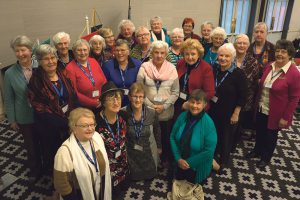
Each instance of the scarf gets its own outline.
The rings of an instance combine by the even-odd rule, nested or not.
[[[167,42],[165,40],[165,34],[162,28],[161,33],[161,41]],[[151,36],[153,39],[153,41],[157,41],[158,40],[154,32],[152,30],[151,32]]]
[[[156,80],[165,81],[170,79],[173,73],[173,70],[176,70],[176,68],[174,68],[173,64],[165,60],[161,67],[159,71],[157,69],[155,65],[153,63],[151,59],[149,62],[143,63],[141,67],[144,67],[146,73],[151,79]]]

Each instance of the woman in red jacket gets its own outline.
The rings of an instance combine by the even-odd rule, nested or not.
[[[245,156],[249,158],[261,157],[260,161],[257,163],[257,167],[264,168],[270,161],[276,146],[278,135],[278,131],[291,125],[293,113],[298,103],[300,96],[300,86],[299,84],[300,74],[296,66],[291,61],[295,54],[295,49],[291,41],[285,40],[280,40],[276,42],[275,51],[275,62],[267,65],[265,69],[259,84],[259,88],[256,100],[256,104],[258,111],[256,115],[256,143],[254,149]]]
[[[214,83],[214,78],[213,74],[212,67],[202,59],[204,51],[204,49],[198,40],[194,39],[188,39],[183,42],[183,44],[181,49],[181,53],[184,58],[178,61],[177,65],[177,69],[180,86],[180,96],[175,104],[175,108],[174,121],[181,112],[182,106],[187,100],[189,95],[193,90],[198,89],[202,89],[206,94],[209,101],[213,97],[215,92]]]

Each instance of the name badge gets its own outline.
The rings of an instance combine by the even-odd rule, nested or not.
[[[266,83],[265,86],[267,88],[272,88],[272,83]]]
[[[155,96],[154,99],[154,101],[158,102],[162,102],[163,100],[161,96]]]
[[[128,95],[129,94],[129,90],[127,89],[123,89],[124,91],[124,95]]]
[[[63,114],[64,112],[65,114],[68,110],[68,104],[66,104],[66,105],[62,107]]]
[[[184,100],[188,99],[187,98],[187,94],[186,94],[182,92],[181,91],[179,97]]]
[[[134,147],[134,149],[139,151],[143,151],[143,147],[137,144],[135,144]]]
[[[115,157],[116,159],[121,156],[121,150],[119,150],[115,153]]]
[[[99,93],[100,95],[99,90],[94,90],[92,93],[92,97],[99,97]]]
[[[218,99],[218,97],[217,96],[213,96],[211,100],[215,103],[217,103]]]

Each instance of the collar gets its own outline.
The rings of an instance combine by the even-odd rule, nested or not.
[[[128,63],[127,68],[134,68],[135,66],[130,56],[128,56]],[[114,64],[114,68],[117,69],[119,69],[119,65],[117,60],[116,59],[115,57],[113,60]]]
[[[233,61],[230,68],[225,71],[227,71],[231,73],[234,71],[237,66],[236,65]],[[221,71],[221,67],[219,64],[218,70]]]
[[[31,65],[31,69],[33,69],[33,70],[38,68],[38,64],[37,60],[33,59],[32,60]],[[26,67],[21,66],[21,65],[18,60],[17,63],[19,65],[19,69],[22,69]]]
[[[291,61],[290,60],[287,64],[282,67],[281,68],[280,70],[284,72],[286,74],[291,65]],[[273,62],[271,66],[272,66],[272,70],[275,70],[275,62]]]

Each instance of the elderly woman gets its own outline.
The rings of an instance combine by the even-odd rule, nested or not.
[[[211,100],[211,106],[209,110],[209,113],[213,120],[215,124],[217,131],[218,137],[218,141],[216,153],[220,155],[219,161],[222,167],[228,163],[231,149],[233,144],[236,124],[238,123],[239,115],[241,109],[245,103],[247,91],[247,85],[246,78],[244,73],[241,69],[236,67],[234,60],[236,53],[234,46],[230,42],[221,46],[218,50],[218,64],[214,70],[215,82],[215,88],[216,92],[214,97]]]
[[[39,150],[39,137],[35,129],[33,110],[28,101],[27,94],[28,90],[27,85],[32,75],[32,71],[38,67],[38,64],[36,60],[32,60],[32,54],[33,42],[26,36],[17,36],[11,41],[10,45],[16,56],[17,62],[13,65],[5,72],[4,81],[4,103],[5,105],[7,118],[10,125],[10,128],[22,134],[24,140],[25,148],[27,151],[27,161],[26,165],[30,168],[29,177],[33,181],[37,178],[40,172],[41,168],[41,160]]]
[[[58,60],[58,67],[64,70],[68,63],[70,63],[74,58],[74,56],[72,50],[69,50],[70,40],[70,35],[67,33],[63,32],[59,32],[53,36],[52,40],[54,45],[57,50]]]
[[[212,22],[209,22],[208,21],[204,22],[201,26],[201,36],[202,36],[200,40],[200,42],[204,48],[204,56],[212,46],[212,43],[210,35],[212,30],[214,29],[214,26]]]
[[[217,52],[218,52],[219,47],[223,45],[227,36],[226,32],[223,28],[219,27],[215,27],[217,28],[213,29],[210,35],[212,42],[212,46],[207,52],[204,57],[204,60],[212,66],[216,63],[218,54]]]
[[[295,54],[295,49],[291,41],[285,40],[278,40],[275,46],[275,62],[271,63],[267,65],[261,79],[260,79],[256,102],[256,108],[258,111],[256,114],[256,141],[254,149],[246,156],[249,158],[260,157],[260,161],[257,163],[257,167],[264,168],[270,161],[277,143],[278,131],[284,128],[288,128],[291,124],[293,116],[293,113],[299,101],[300,95],[300,86],[299,84],[300,74],[297,68],[291,61]]]
[[[267,39],[268,29],[267,25],[263,22],[258,22],[254,27],[253,36],[254,38],[254,42],[249,46],[248,51],[253,57],[257,59],[259,63],[261,63],[263,67],[268,63],[272,61],[275,61],[275,52],[274,45],[270,42],[265,39]]]
[[[50,173],[53,169],[54,156],[57,150],[62,143],[67,137],[68,133],[68,122],[67,117],[70,111],[75,108],[77,101],[76,94],[70,80],[65,76],[61,69],[57,67],[58,57],[57,59],[56,49],[48,45],[40,45],[36,51],[36,58],[39,63],[39,67],[34,73],[29,83],[29,98],[31,105],[35,111],[36,116],[36,121],[41,139],[41,144],[45,169],[51,171],[45,171]]]
[[[195,24],[193,19],[187,17],[186,19],[185,17],[182,23],[182,27],[184,32],[184,40],[188,39],[189,38],[193,39],[200,40],[200,36],[194,33],[193,32],[193,31]]]
[[[240,127],[238,131],[237,140],[238,141],[240,137],[240,134],[243,128],[249,129],[253,129],[253,114],[254,102],[255,94],[257,93],[258,83],[260,76],[260,72],[261,66],[255,58],[249,53],[247,53],[247,50],[250,44],[248,36],[244,34],[239,34],[235,39],[234,46],[236,50],[236,54],[235,63],[238,68],[242,69],[242,70],[246,76],[247,80],[247,91],[248,91],[245,104],[241,111],[240,116]]]
[[[150,21],[151,29],[150,34],[151,32],[151,42],[159,40],[162,41],[166,42],[169,46],[171,46],[171,42],[170,37],[169,37],[166,29],[164,28],[162,28],[162,19],[158,16],[154,16]]]
[[[132,180],[148,180],[154,178],[157,174],[158,160],[159,160],[158,156],[161,151],[161,132],[157,116],[153,110],[144,105],[145,92],[142,83],[134,83],[130,88],[129,96],[130,104],[126,108],[126,112],[128,116],[127,121],[127,145],[128,159],[130,174]]]
[[[104,49],[104,61],[106,61],[110,59],[114,58],[115,39],[114,35],[111,29],[109,28],[100,28],[98,31],[100,36],[102,36],[105,40],[106,47]]]
[[[145,105],[150,107],[155,110],[158,115],[160,123],[161,128],[164,132],[161,137],[162,137],[162,160],[167,164],[171,159],[170,145],[169,140],[171,123],[174,112],[174,105],[179,95],[179,82],[177,72],[175,66],[166,60],[168,49],[168,44],[162,41],[154,41],[151,46],[151,51],[152,59],[148,62],[142,64],[137,77],[137,82],[142,83],[145,87]]]
[[[113,82],[110,81],[103,85],[102,90],[103,92],[100,99],[103,107],[102,111],[96,114],[96,119],[97,125],[96,129],[104,141],[105,147],[107,151],[110,167],[112,179],[113,195],[118,195],[120,193],[119,189],[126,189],[127,184],[128,172],[127,150],[126,145],[126,123],[120,111],[123,93],[122,89],[117,88]],[[115,196],[111,199],[120,199],[116,196]]]
[[[147,27],[143,26],[141,26],[136,30],[135,35],[137,39],[137,45],[134,46],[130,53],[130,56],[140,60],[143,64],[143,62],[148,62],[150,59],[150,49],[151,43],[150,38],[151,40],[150,32]]]
[[[54,186],[63,199],[82,200],[80,199],[99,200],[111,200],[111,178],[108,158],[104,143],[100,135],[95,130],[96,125],[95,121],[95,117],[92,111],[84,108],[77,108],[71,112],[69,118],[70,136],[62,145],[58,150],[55,157],[54,170]]]
[[[93,35],[89,41],[90,47],[90,57],[95,59],[98,63],[100,67],[103,67],[104,59],[104,50],[106,47],[105,41],[104,38],[99,35]]]
[[[169,47],[168,56],[169,56],[171,60],[170,62],[175,66],[177,66],[177,62],[182,58],[182,56],[180,52],[180,50],[184,40],[184,36],[183,29],[178,28],[174,28],[176,29],[173,29],[170,35],[172,43],[173,44]]]
[[[120,39],[116,41],[115,56],[115,58],[108,61],[104,63],[103,70],[107,80],[110,81],[114,82],[117,87],[120,88],[124,89],[124,94],[122,102],[122,107],[127,105],[129,104],[128,95],[129,89],[131,85],[135,82],[136,82],[136,79],[141,63],[142,62],[137,59],[133,58],[129,56],[129,48],[128,44],[126,40],[124,40]]]
[[[104,83],[106,83],[106,79],[101,68],[98,63],[95,59],[89,57],[90,47],[87,41],[82,39],[79,39],[74,43],[72,48],[75,56],[75,60],[68,64],[66,68],[67,75],[71,80],[78,97],[79,102],[81,106],[88,108],[94,111],[101,106],[99,99],[101,93],[101,89]]]
[[[204,50],[202,46],[198,40],[192,39],[188,39],[184,41],[184,42],[181,48],[181,54],[185,57],[178,61],[177,69],[180,86],[180,94],[178,99],[175,105],[175,112],[174,119],[176,119],[181,112],[183,104],[187,101],[189,95],[193,90],[198,89],[202,89],[206,94],[209,101],[215,94],[214,78],[213,73],[211,66],[202,59],[203,54]]]
[[[177,164],[175,171],[176,180],[187,180],[192,183],[203,183],[210,174],[212,169],[212,165],[217,139],[216,129],[212,120],[205,111],[205,108],[207,104],[207,100],[205,92],[200,89],[196,89],[190,94],[188,101],[188,111],[181,113],[173,127],[170,139],[170,141],[174,158]]]
[[[131,49],[136,45],[135,34],[135,27],[132,21],[130,20],[125,19],[120,22],[118,27],[120,32],[117,38],[118,39],[123,39],[127,41],[130,49]]]

